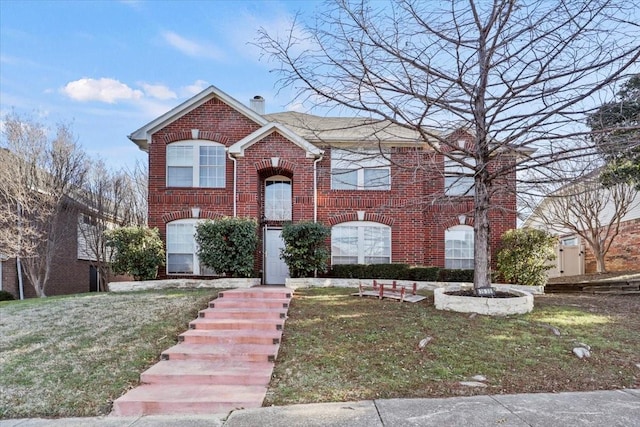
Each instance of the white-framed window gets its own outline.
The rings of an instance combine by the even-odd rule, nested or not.
[[[579,242],[578,237],[576,236],[572,236],[570,237],[562,238],[560,241],[561,245],[564,246],[578,246]]]
[[[168,144],[166,150],[167,178],[167,187],[188,187],[225,188],[226,166],[226,151],[224,145],[209,141],[193,140],[191,141],[184,141]]]
[[[332,264],[370,264],[391,263],[391,228],[383,224],[365,221],[355,221],[353,222],[342,223],[332,227],[331,236],[331,246]]]
[[[205,220],[189,219],[182,219],[167,223],[166,230],[167,264],[167,274],[202,275],[215,275],[213,270],[200,265],[197,253],[197,245],[195,239],[196,229],[196,225]]]
[[[465,225],[457,225],[445,230],[445,268],[452,269],[474,269],[474,236],[473,227]]]
[[[264,214],[266,220],[283,221],[288,221],[292,219],[292,183],[290,179],[284,176],[276,175],[265,180],[265,199]]]
[[[468,157],[464,158],[459,159],[468,165],[468,167],[453,159],[445,159],[444,166],[445,184],[445,194],[451,196],[470,196],[474,195],[474,175],[475,159]]]
[[[391,185],[390,164],[388,153],[384,154],[377,150],[373,150],[369,149],[365,150],[357,149],[350,150],[333,148],[331,152],[331,188],[337,190],[389,190]]]

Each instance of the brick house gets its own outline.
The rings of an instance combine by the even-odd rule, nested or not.
[[[56,218],[54,229],[56,237],[55,249],[45,290],[45,295],[51,296],[90,292],[95,292],[99,290],[98,280],[99,276],[98,270],[95,266],[95,257],[87,247],[87,230],[95,225],[95,211],[88,208],[86,202],[80,202],[81,197],[64,197],[61,213]],[[11,293],[17,300],[20,296],[20,283],[16,257],[7,256],[8,249],[4,248],[0,248],[0,289]],[[6,236],[16,242],[18,238],[18,225],[11,219],[1,224],[3,230],[9,231]],[[22,267],[23,295],[26,298],[36,297],[36,293]],[[6,164],[19,161],[8,149],[0,149],[0,164]],[[113,281],[130,280],[130,276],[114,276],[109,278]],[[8,209],[11,205],[7,200],[1,199]]]
[[[548,274],[549,278],[597,273],[597,267],[596,258],[592,249],[579,235],[570,229],[554,224],[548,224],[548,214],[555,208],[549,197],[542,200],[533,212],[524,222],[522,226],[546,230],[559,239],[556,249],[556,260]],[[640,269],[640,194],[636,191],[633,200],[629,205],[629,211],[621,218],[618,232],[604,258],[607,271],[614,272],[636,271]],[[599,214],[600,224],[607,224],[613,213],[614,209],[609,190],[602,194],[603,207]],[[593,221],[576,221],[576,224],[584,225]],[[568,185],[568,189],[577,184],[573,183]],[[605,226],[598,230],[606,230]]]
[[[473,268],[473,177],[460,175],[465,169],[436,153],[413,132],[398,126],[357,118],[328,118],[292,112],[264,114],[264,100],[256,96],[248,107],[212,86],[132,133],[129,138],[149,155],[149,226],[159,228],[167,249],[167,266],[160,278],[206,276],[212,273],[198,263],[193,236],[195,224],[199,221],[227,216],[250,217],[259,220],[261,244],[256,257],[256,269],[262,272],[264,284],[283,284],[288,271],[278,254],[283,243],[280,234],[282,222],[307,220],[321,222],[331,227],[331,263],[387,263],[392,262],[453,268]],[[491,244],[495,252],[502,232],[516,227],[515,172],[502,181],[492,199],[495,207],[490,213],[492,231]],[[448,135],[460,144],[468,144],[470,135],[462,129]],[[495,168],[509,166],[514,160],[506,155],[492,163]]]
[[[83,236],[79,230],[87,220],[88,216],[72,206],[68,206],[60,217],[56,226],[63,237],[59,240],[46,289],[46,296],[63,295],[98,291],[98,272],[91,262],[91,257],[83,247]],[[3,256],[0,259],[0,289],[10,292],[15,298],[19,298],[19,280],[16,259]],[[23,290],[25,299],[37,296],[25,273],[23,274]],[[113,280],[125,280],[129,278],[119,277]]]

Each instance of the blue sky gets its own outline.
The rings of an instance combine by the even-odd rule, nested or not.
[[[100,157],[115,167],[147,158],[126,136],[209,85],[214,85],[245,104],[255,95],[262,95],[266,101],[266,112],[273,112],[299,108],[290,104],[291,93],[278,93],[274,83],[278,77],[269,71],[275,66],[260,57],[260,51],[249,43],[256,39],[258,29],[264,26],[271,34],[285,29],[296,12],[310,13],[322,4],[318,1],[179,1],[163,0],[141,1],[90,1],[0,0],[0,116],[13,111],[50,125],[60,122],[70,123],[80,143],[91,156]]]

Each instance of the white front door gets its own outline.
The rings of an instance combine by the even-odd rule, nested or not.
[[[280,257],[281,249],[284,248],[284,241],[281,235],[281,229],[265,229],[265,245],[264,256],[265,284],[270,285],[285,285],[285,279],[289,277],[289,271],[287,265]]]

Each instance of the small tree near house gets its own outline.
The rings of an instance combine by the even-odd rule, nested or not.
[[[599,273],[606,272],[605,257],[615,239],[619,233],[621,221],[634,206],[637,192],[633,186],[624,182],[618,182],[605,186],[599,174],[593,174],[577,182],[560,189],[548,196],[534,212],[540,222],[544,224],[548,229],[560,234],[568,233],[579,235],[593,253],[596,260],[596,268]]]
[[[162,241],[157,228],[151,229],[147,227],[123,227],[113,230],[109,230],[105,232],[106,243],[107,247],[113,248],[114,252],[112,262],[112,270],[117,274],[125,274],[132,275],[135,280],[151,280],[156,278],[159,267],[163,266],[165,262],[165,254]]]
[[[325,272],[327,269],[330,253],[327,247],[327,240],[330,236],[330,228],[320,223],[306,221],[295,223],[288,223],[283,226],[282,235],[286,246],[281,250],[281,257],[288,266],[291,277],[312,277],[317,272]]]
[[[544,286],[547,280],[546,271],[552,268],[550,262],[556,258],[554,250],[556,239],[545,231],[529,228],[508,230],[501,238],[502,247],[497,256],[497,265],[502,277],[509,282],[529,286]]]
[[[198,245],[198,256],[202,264],[212,269],[218,274],[230,277],[251,277],[254,271],[255,257],[255,252],[258,243],[257,224],[256,219],[246,218],[225,217],[214,221],[208,220],[196,226],[196,234],[195,238]]]

